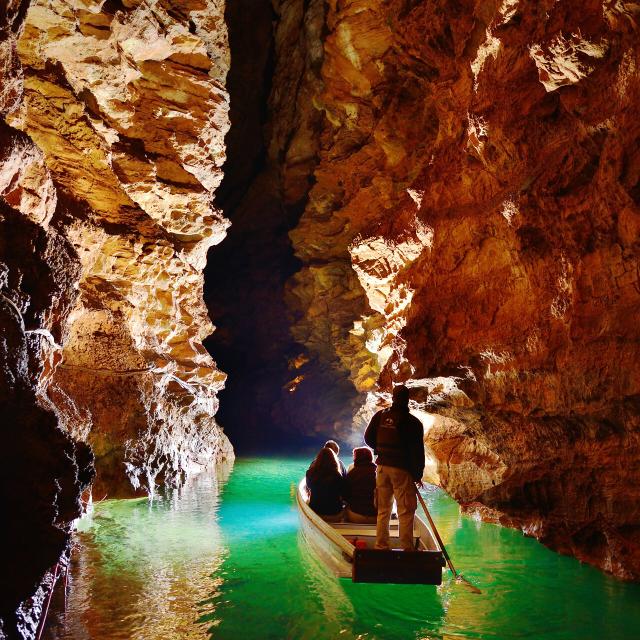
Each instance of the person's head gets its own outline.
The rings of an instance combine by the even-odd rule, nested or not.
[[[409,389],[404,385],[398,385],[393,388],[392,397],[392,406],[399,408],[408,409],[409,403]]]
[[[373,451],[368,447],[358,447],[353,449],[353,458],[354,464],[364,464],[373,462]]]
[[[327,447],[323,447],[318,454],[310,466],[310,470],[315,476],[329,477],[334,474],[340,474],[337,458],[333,450]]]
[[[340,451],[340,448],[337,442],[333,440],[329,440],[325,443],[324,448],[328,448],[334,452],[336,456],[338,456]]]

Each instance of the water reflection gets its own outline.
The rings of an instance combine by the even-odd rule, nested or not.
[[[334,578],[301,541],[297,511],[289,486],[303,475],[309,461],[264,459],[238,460],[228,481],[202,475],[180,493],[172,492],[159,501],[114,501],[101,504],[81,536],[83,547],[75,556],[71,597],[64,627],[49,628],[49,638],[81,639],[130,638],[146,640],[204,638],[215,640],[259,639],[360,640],[428,640],[462,638],[543,638],[547,640],[636,639],[640,621],[640,585],[622,584],[573,559],[556,554],[515,531],[481,523],[460,514],[458,506],[441,491],[431,488],[425,497],[457,569],[483,590],[479,596],[452,581],[447,571],[443,586],[357,584]]]
[[[357,637],[352,630],[355,614],[353,605],[343,588],[344,580],[336,580],[322,563],[313,553],[309,553],[309,545],[300,531],[297,536],[298,550],[300,556],[306,584],[307,592],[318,605],[316,613],[325,631],[325,637],[343,638],[347,640],[353,640]],[[305,623],[307,632],[310,626]],[[304,633],[305,627],[299,630]],[[295,632],[295,627],[291,630]]]
[[[211,578],[218,570],[226,554],[216,514],[219,508],[221,488],[229,474],[230,467],[211,473],[202,473],[178,490],[171,490],[153,500],[109,500],[95,506],[93,515],[80,521],[78,536],[79,551],[73,554],[69,583],[69,598],[65,614],[61,602],[50,614],[45,639],[132,639],[136,640],[201,639],[207,637],[207,627],[196,623],[198,616],[214,614],[208,599],[215,584]]]

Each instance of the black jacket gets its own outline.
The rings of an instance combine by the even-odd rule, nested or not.
[[[343,504],[342,497],[344,493],[344,479],[342,475],[338,473],[328,478],[324,476],[319,477],[312,472],[307,471],[306,476],[306,483],[310,493],[310,500],[309,505],[313,511],[321,515],[335,515],[341,512],[343,508]]]
[[[374,504],[374,495],[376,483],[376,465],[372,462],[355,462],[353,467],[347,474],[345,484],[345,498],[350,509],[355,513],[366,516],[373,516],[377,515],[377,510]]]
[[[415,481],[421,480],[425,465],[424,444],[424,433],[422,423],[406,409],[393,406],[389,409],[378,411],[371,420],[365,432],[364,438],[367,445],[374,449],[377,456],[376,464],[405,469],[410,473]],[[397,451],[393,452],[388,451],[384,452],[378,450],[378,432],[382,419],[391,415],[397,427],[398,441]]]

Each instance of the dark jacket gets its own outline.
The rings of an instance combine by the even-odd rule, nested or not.
[[[352,469],[347,473],[345,485],[345,498],[351,511],[358,514],[366,516],[374,516],[378,513],[374,503],[374,495],[376,483],[376,465],[372,462],[365,461],[365,462],[356,461]]]
[[[410,473],[415,481],[421,480],[425,465],[424,444],[424,435],[422,423],[405,408],[392,406],[391,408],[379,411],[374,415],[366,430],[364,439],[367,444],[374,449],[377,456],[376,464],[405,469]]]
[[[343,508],[343,502],[342,497],[344,493],[344,477],[337,472],[331,477],[319,476],[307,470],[306,477],[306,483],[310,493],[310,500],[309,505],[313,511],[321,515],[335,515],[341,512]]]

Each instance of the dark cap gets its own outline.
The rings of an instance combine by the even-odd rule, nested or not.
[[[368,447],[359,447],[353,449],[353,458],[354,462],[373,462],[373,451]]]

